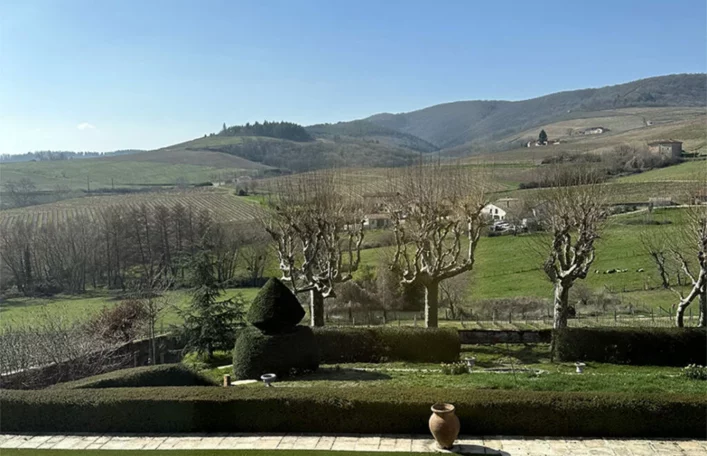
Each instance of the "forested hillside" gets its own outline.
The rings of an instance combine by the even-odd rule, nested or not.
[[[364,119],[382,126],[419,137],[441,148],[449,148],[473,141],[479,142],[490,141],[546,123],[582,117],[588,112],[630,107],[705,106],[707,98],[707,87],[705,74],[683,74],[650,78],[607,87],[561,92],[523,101],[463,101],[438,105],[407,113],[395,114],[378,114]]]

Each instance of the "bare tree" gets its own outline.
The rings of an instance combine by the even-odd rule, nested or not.
[[[543,268],[554,287],[554,315],[553,328],[566,328],[570,309],[569,302],[569,292],[575,281],[585,278],[595,257],[594,244],[607,217],[605,187],[599,184],[601,178],[592,168],[574,167],[558,167],[554,169],[553,181],[556,185],[541,192],[537,208],[549,234],[549,250]],[[542,240],[548,240],[543,235]]]
[[[426,164],[421,162],[416,166],[402,170],[400,178],[388,180],[393,186],[386,210],[390,214],[396,245],[393,263],[402,267],[402,282],[408,284],[421,284],[425,289],[425,327],[438,327],[439,287],[442,281],[472,270],[475,259],[475,252],[483,225],[482,210],[486,203],[483,180],[469,169],[454,165]]]
[[[6,191],[9,195],[14,204],[15,207],[22,207],[31,205],[35,203],[34,194],[36,191],[36,187],[33,181],[26,177],[24,177],[16,181],[12,180],[8,180],[4,185]]]
[[[337,189],[335,172],[319,172],[298,175],[278,181],[275,197],[269,203],[269,210],[264,222],[267,231],[275,242],[283,281],[290,284],[295,292],[310,292],[310,314],[312,326],[324,326],[324,299],[335,296],[334,284],[351,280],[353,272],[359,267],[361,246],[364,235],[364,215],[362,206],[350,189]]]
[[[5,269],[9,270],[19,291],[28,296],[32,294],[34,290],[35,262],[34,259],[34,240],[36,233],[36,227],[30,222],[21,220],[7,226],[0,232],[0,258]]]
[[[249,276],[251,286],[257,286],[258,282],[263,278],[266,266],[272,253],[269,236],[261,231],[253,230],[246,230],[245,236],[246,238],[246,244],[241,251],[241,259]]]
[[[38,388],[61,382],[98,374],[124,365],[128,359],[125,352],[120,350],[122,344],[114,340],[106,340],[99,336],[86,323],[67,317],[65,313],[43,309],[30,318],[17,321],[6,321],[0,331],[0,374],[4,374],[3,383],[7,381],[20,388]]]
[[[444,281],[440,285],[440,291],[441,295],[440,306],[443,308],[448,309],[450,318],[454,320],[460,317],[463,313],[462,306],[467,298],[467,293],[466,293],[470,283],[469,273],[465,273]]]
[[[639,238],[643,247],[655,264],[659,274],[662,288],[667,289],[671,289],[669,267],[669,254],[670,252],[669,243],[665,236],[652,230],[646,229],[639,233]]]
[[[707,326],[707,205],[703,204],[687,208],[686,223],[678,236],[682,244],[672,248],[672,252],[686,276],[690,279],[691,287],[687,295],[678,290],[674,290],[680,297],[676,313],[676,325],[680,327],[684,326],[684,315],[686,310],[695,298],[699,298],[699,320],[698,325],[702,327]],[[689,257],[696,258],[696,264],[691,261]],[[706,189],[700,189],[703,195]]]

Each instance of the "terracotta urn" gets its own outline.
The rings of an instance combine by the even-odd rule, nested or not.
[[[460,422],[458,418],[455,414],[455,408],[452,404],[442,403],[436,403],[431,408],[432,414],[429,420],[429,428],[439,448],[444,449],[451,449],[458,436],[460,429]]]

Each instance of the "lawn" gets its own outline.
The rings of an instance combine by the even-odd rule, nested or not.
[[[0,327],[29,319],[57,316],[78,320],[99,312],[105,307],[112,306],[120,302],[121,298],[117,292],[111,292],[104,290],[96,290],[78,296],[64,295],[59,295],[49,298],[31,298],[21,297],[2,300],[0,307]],[[158,322],[158,328],[165,330],[171,325],[179,323],[178,309],[187,305],[190,298],[188,290],[169,291],[165,295],[168,305],[162,314]],[[240,289],[227,289],[221,297],[225,299],[241,294],[248,305],[257,292],[258,288],[242,288]]]
[[[460,358],[476,357],[476,365],[472,372],[459,375],[444,375],[439,364],[395,362],[375,364],[356,363],[333,365],[324,365],[316,372],[277,382],[276,386],[282,388],[330,387],[350,388],[405,387],[415,386],[437,388],[530,390],[537,391],[588,391],[661,393],[707,394],[707,382],[690,380],[682,376],[680,367],[640,366],[594,363],[588,363],[583,374],[577,374],[575,365],[571,363],[553,363],[550,358],[550,348],[548,344],[498,344],[494,345],[464,345]],[[219,381],[230,370],[215,368],[204,372]],[[251,388],[263,388],[260,383],[241,386]],[[485,369],[503,370],[494,372]]]

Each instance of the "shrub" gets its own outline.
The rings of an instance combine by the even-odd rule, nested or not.
[[[316,370],[319,365],[319,356],[314,335],[310,327],[296,326],[290,333],[266,334],[253,327],[247,328],[240,333],[235,345],[233,360],[233,369],[234,377],[238,379],[259,379],[262,374],[269,373],[274,373],[281,377],[287,376],[294,372],[303,372]]]
[[[707,380],[707,367],[695,364],[691,364],[683,368],[683,373],[686,378],[693,380]]]
[[[329,364],[356,362],[371,362],[400,361],[423,362],[453,362],[458,360],[461,347],[459,336],[457,330],[442,328],[379,327],[375,328],[345,328],[314,328],[314,332],[319,349],[321,362]]]
[[[704,365],[707,357],[707,331],[702,328],[565,328],[553,332],[553,352],[559,361],[590,361],[623,364],[681,366],[694,363]]]
[[[111,307],[106,307],[88,322],[88,326],[92,332],[103,340],[128,342],[136,338],[142,326],[147,322],[148,316],[147,308],[142,301],[135,299],[129,299],[120,302],[118,305]]]
[[[189,352],[182,358],[181,363],[195,370],[203,370],[228,365],[232,363],[233,355],[232,351],[227,351],[219,350],[214,352],[210,359],[207,354],[200,354],[197,352]]]
[[[121,388],[86,391],[74,390],[0,391],[0,407],[3,412],[3,432],[180,433],[205,432],[304,432],[327,433],[426,433],[431,403],[448,402],[454,404],[462,426],[461,433],[473,435],[596,436],[613,437],[682,437],[703,438],[707,420],[707,398],[695,395],[509,391],[410,387],[358,388],[264,388],[179,387],[175,388]]]
[[[213,381],[197,372],[183,365],[175,364],[166,364],[168,365],[146,366],[120,370],[75,381],[57,384],[52,389],[112,388],[123,388],[167,386],[211,386],[216,385]]]
[[[285,331],[298,324],[305,315],[305,311],[293,293],[279,280],[275,278],[271,278],[260,290],[254,299],[245,318],[248,322],[262,331],[270,333],[275,333]]]
[[[463,374],[468,372],[468,366],[463,362],[455,362],[451,363],[441,363],[441,369],[443,374],[448,375],[458,375]]]

